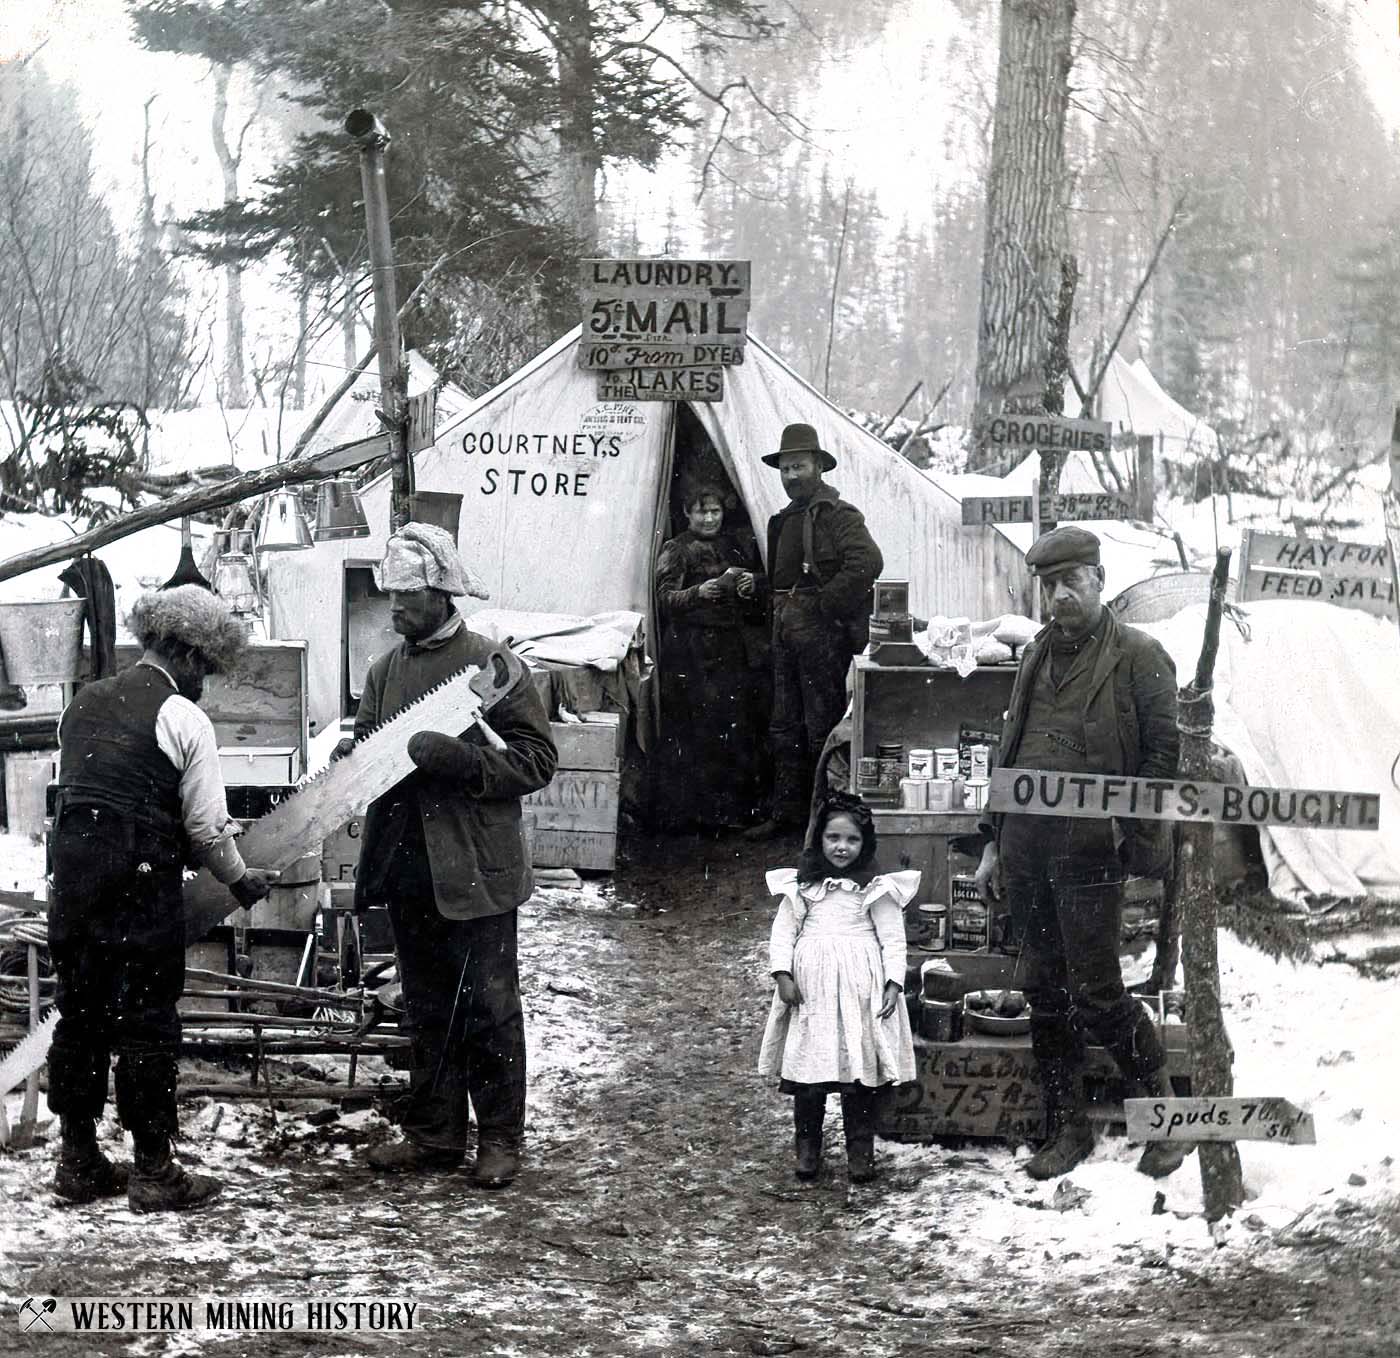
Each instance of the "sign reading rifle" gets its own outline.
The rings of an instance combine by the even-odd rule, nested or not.
[[[742,364],[750,290],[750,262],[725,260],[593,260],[581,261],[580,291],[583,313],[578,366],[599,372],[598,397],[606,401],[649,400],[721,401],[723,394],[723,367]]]

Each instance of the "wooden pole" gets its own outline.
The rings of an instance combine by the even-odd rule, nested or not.
[[[1217,948],[1217,917],[1213,862],[1213,826],[1208,822],[1183,825],[1179,869],[1188,1025],[1191,1032],[1192,1096],[1233,1096],[1232,1048],[1223,1022]],[[1180,776],[1209,782],[1213,704],[1211,695],[1231,554],[1229,547],[1217,551],[1205,635],[1194,679],[1181,692],[1178,715],[1181,745]],[[1198,1145],[1206,1217],[1213,1222],[1233,1212],[1244,1200],[1238,1147],[1232,1142],[1203,1142]]]
[[[1155,439],[1154,435],[1140,435],[1137,439],[1135,478],[1135,511],[1138,519],[1149,524],[1153,521],[1155,512]]]
[[[0,582],[46,565],[73,559],[141,530],[183,516],[218,509],[283,486],[317,480],[384,455],[384,440],[377,436],[305,458],[257,469],[225,482],[199,488],[135,510],[77,536],[0,561]]]
[[[355,109],[345,118],[345,130],[359,146],[368,245],[373,274],[374,326],[380,383],[382,416],[390,439],[391,491],[391,528],[396,531],[409,521],[414,472],[407,449],[407,378],[400,335],[384,155],[391,137],[375,115],[364,109]]]

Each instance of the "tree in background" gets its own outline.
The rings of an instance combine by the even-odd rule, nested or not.
[[[1062,259],[1066,249],[1065,205],[1070,191],[1065,172],[1064,137],[1069,90],[1075,0],[1003,0],[993,135],[986,190],[986,217],[979,312],[976,411],[979,419],[1004,410],[1043,409],[1046,364],[1053,339],[1052,299],[1059,297]],[[973,469],[986,465],[990,455],[978,449],[969,463]]]
[[[0,372],[0,409],[6,444],[0,462],[0,486],[6,508],[33,502],[49,509],[99,514],[112,512],[87,494],[96,485],[129,486],[142,461],[141,439],[147,407],[174,407],[187,398],[195,368],[183,293],[168,261],[148,232],[139,232],[135,249],[126,244],[95,186],[90,143],[70,91],[55,87],[25,62],[0,67]]]

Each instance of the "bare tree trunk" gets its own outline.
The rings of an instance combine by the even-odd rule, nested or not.
[[[357,313],[354,276],[347,270],[342,272],[343,299],[340,314],[343,361],[344,367],[348,370],[355,368],[358,362],[356,339]]]
[[[310,290],[308,283],[303,283],[298,290],[298,336],[294,364],[293,393],[293,401],[295,409],[305,409],[306,391],[307,363],[306,351],[310,320],[309,300]]]
[[[241,266],[231,262],[225,265],[225,325],[224,402],[231,407],[245,407],[248,403],[244,350],[244,307],[241,283]],[[213,145],[222,175],[225,203],[235,201],[238,196],[238,173],[240,158],[229,145],[225,127],[228,110],[228,91],[233,69],[232,64],[216,63],[213,68],[215,95],[211,126]]]
[[[1008,408],[1033,409],[1039,404],[1053,323],[1038,300],[1058,293],[1061,255],[1065,238],[1064,200],[1067,190],[1064,163],[1064,139],[1075,0],[1002,0],[998,83],[987,193],[987,212],[979,314],[976,412],[979,420]],[[970,464],[972,470],[987,464],[988,458],[977,450]]]
[[[1080,275],[1077,261],[1073,255],[1065,254],[1060,259],[1060,286],[1052,332],[1044,369],[1045,387],[1042,404],[1048,413],[1062,414],[1064,405],[1064,385],[1071,368],[1069,343],[1075,293]],[[1047,510],[1059,490],[1060,477],[1065,458],[1061,450],[1041,449],[1039,490],[1042,506],[1039,523],[1041,533],[1049,531],[1057,524]]]
[[[559,74],[558,92],[560,103],[559,137],[564,211],[584,256],[598,251],[597,178],[602,166],[593,126],[596,76],[592,21],[588,0],[570,0],[558,6],[555,40]]]
[[[851,180],[846,181],[843,211],[835,261],[829,303],[828,330],[824,368],[822,395],[829,395],[830,387],[831,360],[834,344],[834,335],[841,271],[847,236],[851,190]]]

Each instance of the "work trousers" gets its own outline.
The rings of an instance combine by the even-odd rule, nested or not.
[[[117,1112],[138,1146],[158,1144],[176,1132],[177,1053],[181,1032],[177,1003],[183,988],[185,955],[180,846],[172,839],[144,829],[123,813],[91,806],[65,806],[52,835],[53,894],[49,912],[49,950],[57,980],[56,1004],[60,1014],[49,1056],[49,1107],[62,1116],[99,1119],[105,1106],[109,1063],[116,1054],[115,1091]]]
[[[428,1147],[461,1151],[466,1145],[470,1108],[475,1111],[479,1142],[519,1148],[525,1125],[526,1049],[518,973],[516,910],[467,921],[445,919],[437,910],[421,837],[417,857],[397,853],[389,910],[412,1041],[413,1066],[408,1107],[402,1124],[406,1138]]]
[[[1077,1066],[1083,1062],[1085,1036],[1091,1036],[1106,1049],[1126,1078],[1143,1083],[1165,1063],[1165,1054],[1149,1015],[1124,988],[1119,957],[1123,876],[1109,821],[1008,815],[1001,830],[1000,857],[1015,939],[1019,947],[1023,987],[1031,1007],[1032,1048],[1038,1062],[1061,1060]]]
[[[806,824],[810,813],[814,768],[828,734],[839,723],[847,707],[846,678],[852,654],[840,625],[821,615],[817,589],[789,593],[775,592],[773,599],[773,635],[772,658],[774,687],[770,734],[774,765],[773,819],[788,824]]]

